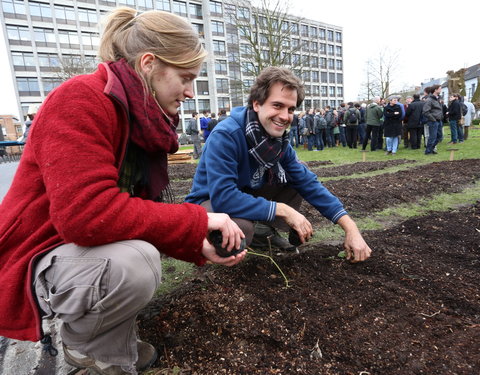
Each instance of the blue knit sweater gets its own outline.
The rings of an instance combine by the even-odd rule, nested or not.
[[[252,186],[252,181],[255,181],[254,175],[260,165],[249,155],[245,132],[247,107],[237,107],[232,110],[231,116],[224,120],[216,126],[208,138],[195,174],[192,188],[190,193],[186,198],[187,202],[198,204],[210,199],[214,213],[228,213],[231,217],[262,221],[274,221],[276,213],[276,203],[261,197],[254,197],[250,194],[242,192],[246,188],[256,189],[262,186]],[[288,184],[296,190],[303,198],[317,209],[324,216],[336,224],[340,217],[347,214],[340,200],[326,189],[318,180],[316,175],[301,163],[292,147],[288,145],[286,151],[281,157],[280,162],[286,173]]]

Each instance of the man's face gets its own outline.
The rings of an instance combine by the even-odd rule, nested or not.
[[[253,108],[255,112],[257,112],[260,123],[268,134],[272,137],[276,138],[281,137],[293,120],[294,111],[296,107],[297,99],[297,91],[290,89],[284,87],[282,83],[276,83],[271,87],[269,95],[265,102],[261,105],[258,101],[253,101]]]

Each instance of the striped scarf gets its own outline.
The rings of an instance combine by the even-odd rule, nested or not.
[[[259,164],[259,168],[255,174],[259,180],[263,180],[264,173],[268,173],[267,183],[271,184],[286,184],[287,180],[285,171],[279,162],[288,145],[288,138],[285,131],[282,137],[276,138],[269,136],[259,121],[257,113],[252,109],[247,109],[246,137],[249,148],[248,152]]]

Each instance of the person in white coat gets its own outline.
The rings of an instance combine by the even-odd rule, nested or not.
[[[471,126],[472,121],[475,117],[475,106],[470,102],[465,100],[464,103],[467,106],[468,110],[467,114],[464,117],[464,122],[465,120],[464,127],[464,140],[468,140],[468,135],[470,124]]]

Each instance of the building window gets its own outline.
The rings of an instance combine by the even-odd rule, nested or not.
[[[47,4],[31,2],[29,5],[30,12],[31,18],[34,21],[52,22],[52,12],[49,4]]]
[[[310,51],[316,53],[318,53],[318,42],[311,42],[310,47]]]
[[[57,23],[70,24],[75,25],[76,23],[76,19],[75,12],[73,7],[69,7],[57,5],[55,7],[54,6],[55,16]]]
[[[153,9],[153,4],[152,0],[137,0],[138,7],[145,9]]]
[[[16,71],[35,71],[35,60],[33,54],[34,53],[24,52],[12,52],[12,59],[15,72]]]
[[[337,73],[337,83],[339,84],[343,84],[343,74],[341,73]]]
[[[81,25],[90,26],[94,26],[98,23],[98,19],[96,11],[87,9],[80,9],[79,7],[78,11],[78,15],[79,19]]]
[[[211,25],[212,35],[217,36],[224,36],[224,23],[219,21],[212,20],[211,23]]]
[[[215,55],[225,55],[226,53],[226,48],[225,43],[224,41],[214,40],[213,41],[213,51]]]
[[[217,74],[226,75],[227,73],[227,61],[225,60],[215,60],[215,73]]]
[[[327,95],[327,86],[321,86],[321,96],[326,97]]]
[[[251,62],[243,62],[241,65],[241,69],[242,73],[247,74],[245,75],[250,75],[254,74],[255,68],[254,64]]]
[[[336,101],[334,100],[330,100],[330,104],[331,108],[336,108]]]
[[[55,88],[59,86],[62,82],[62,80],[58,78],[42,78],[44,93],[45,97],[49,93]]]
[[[183,106],[184,112],[186,112],[190,113],[194,111],[195,111],[195,100],[193,99],[187,99],[183,102]]]
[[[197,85],[197,94],[200,95],[209,95],[209,90],[208,81],[202,81],[198,80],[196,81]]]
[[[311,78],[312,82],[319,82],[319,72],[317,71],[313,71],[311,72],[312,76]]]
[[[338,56],[342,56],[342,48],[341,46],[337,46],[335,47],[336,51],[336,55]]]
[[[210,111],[210,100],[208,99],[198,99],[199,112],[205,111]]]
[[[294,49],[298,49],[298,48],[300,44],[300,40],[298,39],[292,39],[292,48]]]
[[[313,88],[313,95],[315,96],[319,96],[320,94],[320,87],[316,85],[314,85]]]
[[[38,58],[39,66],[41,71],[59,71],[60,69],[60,64],[58,56],[55,54],[40,53],[38,54]]]
[[[158,10],[161,10],[170,12],[171,11],[170,2],[169,0],[156,0],[155,2],[157,11]]]
[[[335,83],[335,73],[329,73],[329,83]]]
[[[237,16],[239,19],[248,20],[250,19],[250,12],[249,8],[245,7],[239,6],[237,10]]]
[[[337,70],[342,70],[343,68],[343,61],[341,60],[336,60],[336,66]]]
[[[189,9],[190,15],[192,18],[201,19],[203,18],[202,13],[202,8],[201,4],[190,3],[189,5]]]
[[[307,52],[309,52],[309,46],[310,44],[308,40],[302,40],[302,51]]]
[[[311,56],[311,66],[317,68],[319,64],[319,60],[317,56]]]
[[[217,99],[218,105],[218,109],[220,110],[224,109],[223,110],[229,111],[230,109],[230,101],[228,97],[218,97]]]
[[[307,25],[303,25],[302,23],[301,28],[301,36],[306,37],[310,36],[309,35],[309,26]]]
[[[291,33],[297,35],[299,34],[299,25],[296,23],[291,23]]]
[[[92,50],[96,50],[98,48],[100,41],[99,37],[97,34],[87,33],[82,33],[82,42],[84,49]]]
[[[327,72],[321,72],[321,82],[323,83],[327,83],[328,81],[328,77]]]
[[[319,38],[323,40],[327,39],[326,38],[326,30],[324,29],[319,29]]]
[[[309,71],[304,71],[302,75],[302,78],[304,82],[310,82],[311,80],[311,72]]]
[[[2,8],[5,15],[5,16],[20,19],[26,19],[26,10],[25,5],[23,0],[2,0]]]
[[[221,78],[217,78],[216,81],[216,85],[217,93],[229,93],[228,79]]]
[[[192,27],[196,30],[200,37],[203,37],[204,35],[204,28],[203,24],[191,23]]]
[[[325,69],[327,68],[327,59],[325,58],[320,58],[320,68]]]
[[[79,49],[80,45],[79,41],[79,37],[76,31],[63,31],[59,30],[58,35],[60,41],[60,45],[62,48],[66,48]]]
[[[252,55],[252,46],[247,44],[241,44],[240,47],[240,53],[243,55],[241,56],[247,57]]]
[[[335,34],[336,38],[336,42],[341,43],[342,43],[342,33],[340,32],[336,32]]]
[[[334,46],[329,44],[328,47],[327,52],[328,50],[328,55],[329,55],[333,56],[334,54]]]
[[[322,100],[322,106],[324,109],[327,105],[328,107],[328,100]],[[326,96],[325,94],[324,96]]]
[[[40,92],[38,80],[36,77],[22,78],[18,77],[16,80],[19,93],[19,95],[24,96],[40,96]]]
[[[34,36],[36,45],[42,47],[56,47],[56,41],[54,32],[52,29],[34,28]]]
[[[335,67],[335,60],[333,59],[328,59],[328,68],[330,69],[334,69]]]
[[[319,52],[320,54],[324,54],[325,56],[326,52],[326,44],[324,43],[320,43],[319,46]]]
[[[335,97],[335,87],[333,86],[329,86],[329,96],[334,97]]]
[[[337,96],[339,97],[343,97],[343,87],[337,87]]]
[[[214,1],[210,1],[209,5],[210,13],[213,15],[222,16],[223,12],[222,11],[222,3],[220,2]]]
[[[186,17],[187,15],[187,10],[186,3],[184,2],[177,1],[173,1],[172,11],[176,14],[182,16]]]
[[[31,45],[31,38],[30,33],[28,27],[18,26],[14,26],[8,25],[7,28],[7,33],[9,41],[9,44],[14,45]]]
[[[327,33],[327,37],[328,41],[329,41],[333,42],[334,40],[334,32],[332,30],[328,30]]]

